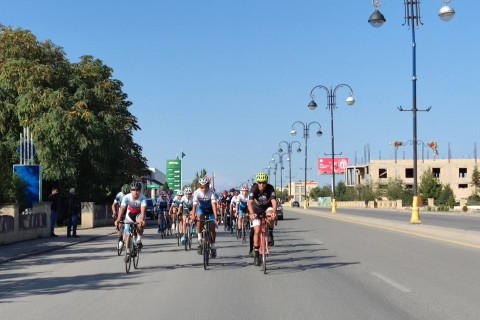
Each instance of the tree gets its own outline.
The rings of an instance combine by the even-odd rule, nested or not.
[[[475,166],[472,175],[472,179],[471,184],[474,188],[474,194],[477,195],[479,191],[480,187],[480,173],[477,166]]]
[[[419,188],[419,194],[421,194],[424,199],[432,198],[437,199],[440,197],[440,194],[442,190],[442,185],[439,181],[434,175],[432,171],[433,170],[425,170],[422,175],[421,178],[421,182]]]
[[[62,48],[55,45],[50,41],[39,42],[30,31],[1,26],[0,33],[0,134],[0,150],[2,157],[0,171],[6,172],[11,171],[12,164],[19,160],[16,151],[18,134],[24,126],[30,127],[37,148],[36,163],[42,165],[43,178],[48,183],[55,183],[64,189],[75,186],[83,200],[101,201],[124,183],[131,181],[133,175],[144,176],[147,171],[146,159],[142,155],[142,148],[133,141],[133,131],[140,129],[136,118],[127,110],[131,105],[122,89],[123,83],[112,78],[113,70],[99,60],[89,56],[83,56],[77,64],[68,61]]]

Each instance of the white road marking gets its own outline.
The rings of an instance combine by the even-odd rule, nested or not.
[[[381,274],[372,271],[371,274],[376,277],[387,283],[404,293],[406,293],[410,292],[410,288],[409,290],[408,288]]]
[[[317,239],[313,239],[315,243],[322,245],[325,244],[323,242]]]

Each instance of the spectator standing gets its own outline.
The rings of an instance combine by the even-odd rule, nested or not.
[[[75,193],[75,189],[74,188],[70,188],[67,203],[68,203],[67,212],[67,220],[68,218],[67,227],[67,237],[79,237],[76,233],[77,229],[78,218],[80,213],[80,204],[77,197]]]
[[[54,232],[54,228],[55,228],[58,217],[58,201],[59,203],[58,194],[58,188],[54,187],[53,186],[51,194],[49,196],[48,201],[51,202],[51,222],[50,229],[51,233],[50,236],[53,237],[57,237],[57,236]]]

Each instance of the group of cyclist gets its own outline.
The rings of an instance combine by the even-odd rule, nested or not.
[[[196,224],[198,247],[198,253],[202,255],[202,232],[205,222],[209,222],[211,249],[211,257],[215,258],[217,254],[217,249],[215,245],[217,225],[222,222],[237,230],[241,230],[247,220],[250,227],[250,243],[249,254],[254,257],[254,265],[260,265],[259,251],[260,243],[260,219],[265,216],[268,229],[268,241],[270,246],[274,245],[273,229],[277,213],[277,201],[274,187],[268,183],[268,174],[261,172],[256,175],[256,181],[249,190],[246,185],[242,186],[240,195],[235,189],[223,192],[221,198],[217,198],[214,188],[210,188],[210,179],[204,176],[198,180],[199,188],[193,192],[190,186],[178,191],[174,197],[172,193],[162,191],[156,203],[158,211],[158,232],[165,228],[177,229],[180,234],[183,244],[185,237],[186,223]],[[137,222],[137,246],[141,249],[143,245],[141,240],[146,223],[146,198],[141,191],[141,182],[135,181],[130,185],[124,185],[112,204],[113,215],[117,229],[121,230],[120,225],[124,218],[126,223]],[[120,247],[128,239],[124,239],[123,233],[119,230],[118,246]],[[164,215],[168,216],[171,225],[164,225]],[[236,225],[232,225],[233,218],[237,221]],[[178,220],[178,230],[176,225]]]

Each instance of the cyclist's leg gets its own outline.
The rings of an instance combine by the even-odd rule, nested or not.
[[[275,218],[273,215],[273,208],[268,208],[266,213],[267,215],[266,224],[268,236],[269,240],[268,241],[269,246],[274,246],[274,238],[273,233]]]
[[[260,220],[256,218],[253,222],[253,227],[252,225],[253,233],[253,238],[254,258],[254,264],[256,265],[260,265],[259,251],[260,245],[260,232],[261,234],[260,225]]]

